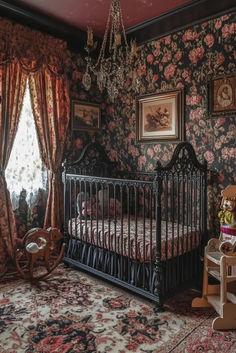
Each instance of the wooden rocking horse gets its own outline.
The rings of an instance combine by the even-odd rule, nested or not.
[[[31,280],[37,280],[45,278],[47,276],[57,267],[61,260],[64,253],[65,248],[65,244],[63,243],[59,252],[58,249],[59,243],[64,238],[60,231],[56,228],[40,229],[42,228],[33,228],[27,232],[23,239],[22,248],[16,250],[16,258],[15,256],[16,266],[18,271],[23,278]],[[43,272],[37,273],[38,266],[44,267],[45,269]]]

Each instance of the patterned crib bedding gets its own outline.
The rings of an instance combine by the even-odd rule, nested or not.
[[[70,235],[83,241],[133,259],[143,262],[155,261],[156,253],[156,225],[154,219],[151,224],[150,219],[145,219],[145,226],[142,218],[138,218],[136,223],[134,218],[129,218],[125,216],[122,222],[120,218],[115,222],[111,220],[97,220],[74,218],[68,222],[68,231]],[[196,248],[199,244],[199,232],[192,227],[189,227],[176,223],[162,221],[162,227],[161,256],[163,261],[183,254]]]

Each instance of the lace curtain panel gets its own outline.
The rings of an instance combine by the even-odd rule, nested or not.
[[[16,223],[18,237],[22,237],[29,228],[36,227],[41,227],[43,226],[47,196],[46,188],[47,186],[47,172],[45,167],[42,162],[40,155],[38,141],[34,119],[31,105],[29,88],[27,81],[27,86],[24,98],[18,129],[6,171],[6,180],[9,192],[10,192]]]

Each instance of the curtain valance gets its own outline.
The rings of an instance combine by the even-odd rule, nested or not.
[[[67,49],[67,43],[64,41],[51,36],[10,21],[5,19],[0,19],[0,65],[13,60],[18,59],[22,69],[28,72],[33,72],[39,70],[42,66],[46,66],[52,72],[57,75],[62,75],[70,57],[70,53]]]

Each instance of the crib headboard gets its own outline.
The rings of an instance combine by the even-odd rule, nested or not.
[[[192,145],[188,142],[182,142],[177,145],[175,149],[172,157],[170,162],[166,165],[164,166],[158,161],[155,169],[158,176],[159,175],[163,175],[163,173],[179,173],[184,171],[187,172],[195,172],[199,171],[201,173],[206,173],[207,167],[206,162],[205,160],[203,164],[198,161],[196,154]]]
[[[80,156],[76,161],[70,162],[64,162],[64,171],[67,173],[77,174],[84,175],[98,176],[111,177],[115,175],[116,167],[116,163],[111,161],[108,157],[103,147],[98,143],[93,141],[85,146]]]

